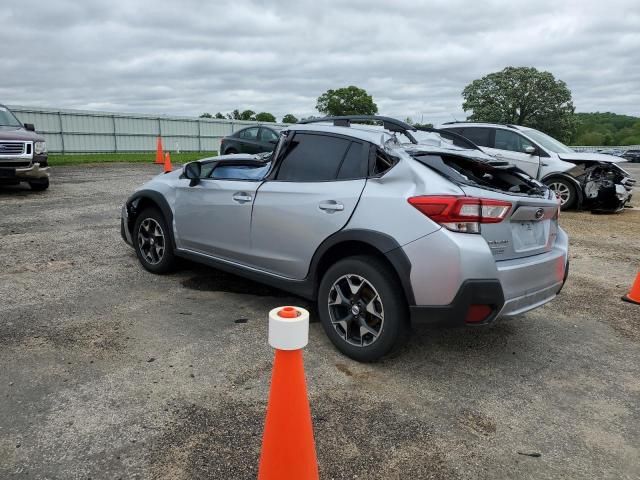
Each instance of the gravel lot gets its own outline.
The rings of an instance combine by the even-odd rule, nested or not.
[[[0,188],[0,440],[0,478],[5,479],[147,479],[255,478],[273,352],[267,344],[267,311],[280,304],[304,303],[281,292],[200,266],[188,265],[173,276],[155,276],[144,271],[119,235],[119,207],[131,191],[159,170],[155,165],[56,167],[49,192],[34,193],[23,187]],[[412,339],[398,356],[373,365],[358,364],[336,353],[317,322],[312,324],[305,360],[322,479],[470,478],[589,478],[640,479],[640,307],[622,302],[640,266],[640,208],[617,215],[563,214],[560,221],[571,237],[571,274],[562,295],[549,305],[514,320],[481,329],[435,330],[416,325]],[[640,163],[628,166],[640,179]]]

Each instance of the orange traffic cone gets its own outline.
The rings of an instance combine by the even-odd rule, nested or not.
[[[317,480],[319,476],[311,416],[306,387],[302,350],[308,341],[309,314],[306,310],[296,307],[282,307],[271,310],[269,314],[269,343],[276,349],[258,473],[258,480]]]
[[[164,159],[162,141],[160,135],[157,139],[156,158],[154,163],[157,164],[164,164]]]
[[[170,153],[168,152],[166,152],[164,160],[164,173],[168,173],[172,171],[172,167],[170,157]]]
[[[635,280],[630,292],[626,295],[621,298],[628,302],[640,305],[640,271]]]

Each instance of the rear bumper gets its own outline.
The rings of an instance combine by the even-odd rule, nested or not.
[[[442,263],[442,256],[435,257],[424,254],[433,250],[422,248],[421,263],[417,261],[416,253],[410,251],[412,285],[417,302],[410,307],[411,321],[450,326],[461,326],[466,324],[465,319],[471,305],[489,305],[492,310],[490,315],[482,321],[473,325],[488,324],[501,317],[511,317],[536,308],[552,300],[559,292],[566,281],[568,270],[568,239],[566,233],[559,228],[553,250],[546,253],[529,257],[496,262],[488,248],[484,255],[478,243],[475,250],[469,247],[473,244],[467,244],[466,253],[472,252],[471,256],[466,258],[467,262],[473,260],[473,275],[467,275],[465,279],[456,280],[470,271],[469,263],[462,262],[456,265],[456,256],[449,257],[447,263]],[[449,300],[446,304],[440,304],[439,299]],[[422,273],[416,272],[416,268],[425,269]],[[419,278],[420,284],[413,281]],[[433,296],[434,292],[438,293],[438,297]],[[476,275],[481,271],[484,275]],[[432,300],[427,303],[424,299]]]
[[[464,326],[466,316],[470,306],[474,304],[490,305],[493,311],[481,324],[491,323],[502,309],[505,303],[503,290],[502,286],[498,280],[466,280],[460,288],[454,299],[450,304],[443,306],[410,306],[411,321],[441,326]]]

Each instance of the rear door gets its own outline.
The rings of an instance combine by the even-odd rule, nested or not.
[[[538,178],[540,163],[540,159],[537,153],[532,154],[525,152],[528,147],[536,147],[530,141],[515,131],[501,128],[494,128],[493,143],[486,151],[498,159],[506,161],[521,169],[534,178]]]
[[[355,209],[366,182],[369,145],[364,142],[355,141],[347,137],[310,132],[296,133],[288,144],[277,169],[258,189],[253,209],[251,232],[251,243],[254,266],[288,278],[301,279],[306,276],[313,255],[322,241],[345,226]]]

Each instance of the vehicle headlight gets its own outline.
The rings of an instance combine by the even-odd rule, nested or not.
[[[34,143],[34,150],[35,154],[40,154],[45,153],[47,152],[46,147],[46,142],[42,141],[38,141]]]

